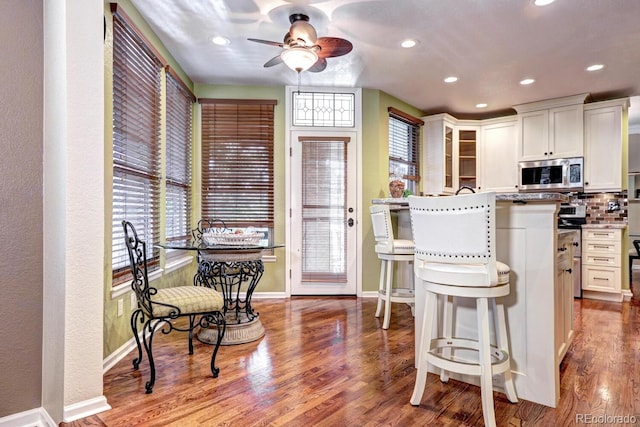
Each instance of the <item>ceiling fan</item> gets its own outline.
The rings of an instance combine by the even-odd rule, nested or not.
[[[291,24],[289,31],[285,34],[283,43],[251,38],[247,40],[283,48],[281,53],[265,63],[263,67],[270,67],[284,62],[290,68],[299,73],[303,71],[320,72],[326,68],[327,64],[326,58],[347,55],[352,49],[352,43],[345,39],[333,37],[317,37],[316,29],[308,22],[309,18],[306,14],[297,13],[290,15],[289,20]]]

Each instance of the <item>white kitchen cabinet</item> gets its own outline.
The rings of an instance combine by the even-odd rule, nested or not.
[[[588,298],[603,299],[619,301],[622,299],[621,289],[622,279],[622,238],[623,230],[611,228],[583,228],[582,237],[582,281],[583,297]]]
[[[587,94],[573,96],[513,106],[518,113],[518,160],[524,161],[583,156],[583,135],[584,129],[583,122],[584,118],[583,109]]]
[[[482,121],[478,160],[479,186],[481,191],[489,191],[513,193],[518,191],[517,148],[517,116],[511,116],[503,118],[486,120]]]
[[[584,110],[584,192],[622,191],[627,186],[627,162],[624,155],[627,151],[628,145],[628,113],[629,101],[627,97],[623,99],[586,104]]]
[[[476,189],[478,185],[477,162],[480,127],[477,121],[459,120],[447,114],[439,114],[439,115],[424,117],[425,122],[423,136],[423,163],[425,167],[423,190],[424,194],[452,194],[462,185]]]
[[[576,231],[563,231],[558,234],[556,261],[556,279],[554,285],[554,291],[555,345],[558,364],[562,361],[574,338],[573,314],[573,273],[572,269],[573,265],[573,233]]]

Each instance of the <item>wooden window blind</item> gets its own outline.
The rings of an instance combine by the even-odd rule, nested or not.
[[[202,109],[202,218],[222,219],[228,227],[246,227],[251,226],[267,229],[271,241],[274,222],[274,107],[277,101],[269,100],[244,100],[200,99]]]
[[[112,226],[112,262],[114,283],[121,283],[127,280],[129,273],[129,261],[125,245],[121,221],[125,219],[133,223],[140,237],[147,241],[147,254],[150,271],[158,267],[158,251],[153,245],[159,242],[160,233],[159,222],[160,190],[160,93],[161,63],[127,20],[118,13],[114,13],[113,44],[113,203]]]
[[[166,204],[165,208],[166,236],[167,241],[186,239],[190,237],[191,228],[192,160],[192,115],[194,98],[192,94],[184,88],[179,79],[168,72],[166,76],[166,187]]]
[[[389,109],[389,175],[401,176],[405,181],[405,188],[415,194],[417,190],[417,184],[419,180],[419,133],[420,127],[424,122],[391,107]]]

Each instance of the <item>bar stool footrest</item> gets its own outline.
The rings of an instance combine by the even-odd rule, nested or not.
[[[482,368],[478,361],[454,360],[452,356],[443,355],[436,352],[447,348],[454,350],[467,350],[479,352],[479,342],[476,340],[457,338],[439,338],[431,340],[431,348],[427,355],[427,362],[446,371],[477,376],[481,376]],[[495,346],[491,345],[490,350],[492,375],[500,374],[510,370],[510,358],[508,353],[500,349]]]
[[[413,289],[403,288],[394,288],[391,293],[390,298],[390,302],[399,302],[414,303],[415,299],[415,295]],[[386,298],[386,294],[385,290],[379,290],[379,298]]]

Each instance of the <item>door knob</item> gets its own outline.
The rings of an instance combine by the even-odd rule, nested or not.
[[[349,218],[347,222],[347,224],[349,227],[353,227],[354,223],[354,220],[351,218]]]

